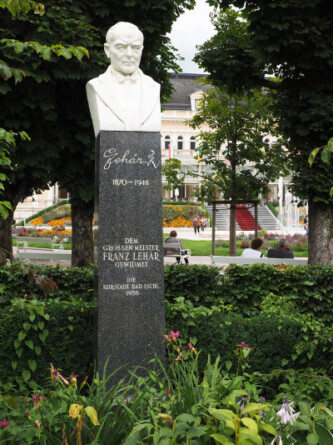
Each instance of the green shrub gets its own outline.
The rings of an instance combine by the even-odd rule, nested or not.
[[[296,320],[263,314],[248,318],[232,313],[214,311],[210,314],[206,313],[199,314],[193,319],[189,317],[184,318],[184,313],[173,314],[167,322],[167,326],[174,331],[180,331],[182,336],[189,337],[196,340],[196,346],[200,353],[200,367],[204,366],[209,354],[214,361],[217,356],[221,356],[223,362],[230,361],[233,365],[232,370],[236,372],[237,362],[235,354],[236,345],[244,342],[255,349],[250,354],[249,364],[252,372],[269,373],[282,367],[283,363],[287,363],[295,369],[305,368],[304,358],[307,366],[330,371],[333,356],[332,352],[323,352],[319,347],[310,360],[306,355],[298,355],[295,347],[303,335],[303,324],[300,320]],[[308,342],[311,343],[312,337],[308,332]]]
[[[93,362],[93,325],[94,303],[76,301],[68,302],[47,300],[46,302],[36,301],[14,300],[11,305],[2,306],[0,316],[0,378],[2,391],[17,387],[22,390],[33,383],[42,384],[49,375],[50,362],[62,369],[64,375],[69,376],[72,371],[78,370],[83,378],[92,372]]]
[[[0,268],[0,281],[4,287],[2,298],[3,301],[21,297],[30,298],[45,299],[45,287],[41,286],[35,279],[35,275],[53,280],[59,289],[49,290],[48,297],[59,298],[63,300],[75,298],[91,301],[93,297],[94,279],[94,269],[72,268],[61,268],[58,266],[42,266],[44,267],[14,263],[10,266],[5,266]]]
[[[257,264],[247,267],[235,265],[229,267],[224,275],[223,288],[223,300],[225,304],[232,304],[237,310],[244,314],[253,314],[253,308],[257,312],[261,310],[261,302],[268,294],[283,295],[293,297],[297,307],[301,313],[309,313],[314,315],[327,324],[331,324],[333,319],[333,299],[331,298],[333,294],[333,268],[329,266],[315,265],[317,266],[300,266],[296,267],[288,266],[281,266],[261,265]]]
[[[219,298],[221,276],[218,269],[206,266],[193,265],[189,267],[180,265],[166,265],[164,270],[165,297],[169,302],[180,296],[203,305],[208,305],[209,302],[214,303]]]

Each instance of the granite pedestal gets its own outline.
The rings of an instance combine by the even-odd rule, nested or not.
[[[162,342],[164,330],[164,285],[163,262],[161,167],[160,132],[122,132],[101,131],[96,141],[96,177],[94,234],[95,250],[95,261],[98,266],[95,286],[98,296],[97,329],[95,352],[98,371],[101,375],[108,359],[107,371],[108,375],[120,367],[124,367],[110,381],[114,383],[127,374],[126,369],[144,365],[156,354],[164,361],[164,346]]]

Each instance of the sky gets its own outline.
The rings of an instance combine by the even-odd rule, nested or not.
[[[200,45],[214,35],[214,29],[212,24],[210,23],[209,14],[212,9],[205,2],[205,0],[197,0],[195,8],[191,11],[187,11],[179,17],[173,26],[170,36],[173,46],[177,48],[181,56],[185,58],[185,60],[177,63],[181,66],[184,73],[198,73],[202,74],[204,71],[198,67],[199,66],[192,61],[196,51],[196,45]]]

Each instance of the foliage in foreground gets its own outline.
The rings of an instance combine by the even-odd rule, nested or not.
[[[29,444],[96,444],[118,445],[123,444],[185,444],[200,445],[221,443],[226,445],[267,444],[277,443],[290,444],[326,445],[332,442],[333,413],[327,405],[309,403],[301,399],[291,401],[281,393],[273,400],[264,400],[262,388],[254,383],[254,375],[248,374],[248,361],[253,349],[244,342],[237,346],[235,351],[239,364],[237,374],[231,374],[229,364],[222,364],[219,358],[213,363],[208,359],[203,375],[199,373],[197,363],[198,354],[191,341],[186,345],[180,341],[179,332],[170,332],[165,338],[168,348],[168,368],[161,367],[159,373],[150,369],[145,377],[138,377],[135,371],[129,373],[127,381],[121,381],[114,386],[108,388],[108,380],[105,375],[101,376],[96,375],[90,386],[85,380],[78,386],[77,376],[73,374],[65,379],[52,364],[50,374],[52,382],[46,389],[36,388],[28,397],[16,397],[2,396],[0,408],[0,442],[8,444],[24,443]]]

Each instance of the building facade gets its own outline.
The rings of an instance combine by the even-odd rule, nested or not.
[[[208,167],[202,163],[198,163],[194,157],[196,156],[196,149],[199,143],[198,137],[200,129],[192,129],[187,123],[196,113],[200,105],[201,96],[203,91],[207,90],[210,86],[200,84],[199,81],[202,75],[181,73],[172,75],[171,80],[174,90],[173,94],[166,104],[162,105],[161,144],[162,164],[171,156],[180,160],[183,166],[182,171],[195,171],[199,174],[204,172]],[[66,190],[60,189],[56,185],[40,194],[36,194],[18,205],[15,214],[16,221],[20,221],[29,217],[40,210],[53,204],[62,199],[67,199],[69,196]],[[186,176],[184,186],[180,187],[176,194],[179,200],[194,200],[193,195],[195,189],[200,186],[200,177],[196,177]],[[287,193],[288,183],[284,180],[282,184],[280,180],[269,184],[270,192],[265,198],[277,201],[282,192],[284,197]],[[164,177],[162,178],[163,192],[163,200],[173,199],[172,192],[164,188],[167,184]],[[208,126],[203,125],[200,130],[208,130]]]

